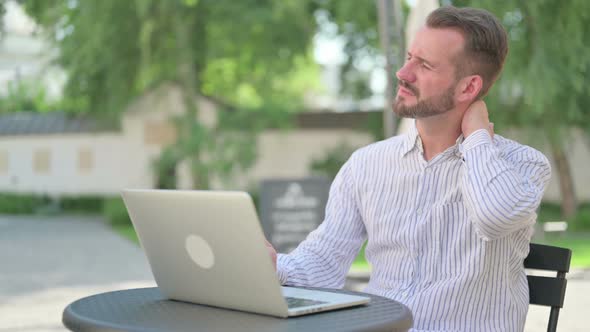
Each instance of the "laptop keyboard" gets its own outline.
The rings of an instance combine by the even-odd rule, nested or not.
[[[288,308],[295,308],[314,305],[322,304],[329,303],[327,302],[319,301],[307,299],[290,297],[285,297],[286,303],[287,301]]]

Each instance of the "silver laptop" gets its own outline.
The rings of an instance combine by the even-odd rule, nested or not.
[[[123,190],[122,196],[133,224],[147,257],[157,284],[163,295],[171,299],[282,317],[295,316],[369,303],[371,298],[281,286],[264,243],[264,236],[251,197],[245,192],[208,191],[144,190]]]

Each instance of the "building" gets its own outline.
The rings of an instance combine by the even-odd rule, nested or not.
[[[172,116],[181,114],[183,107],[179,90],[173,86],[166,85],[145,95],[132,104],[123,116],[120,128],[99,126],[97,122],[83,117],[68,117],[62,113],[37,114],[27,113],[0,115],[0,192],[45,194],[50,196],[117,195],[122,188],[153,188],[156,182],[152,164],[165,146],[175,141],[175,130],[169,120]],[[331,151],[342,145],[357,148],[374,142],[373,136],[365,127],[370,116],[382,116],[375,112],[348,112],[344,113],[303,113],[297,116],[292,129],[267,129],[259,134],[257,140],[258,158],[252,168],[234,177],[230,182],[212,178],[211,187],[217,189],[255,189],[261,180],[281,178],[299,178],[311,175],[310,165],[313,160],[322,158]],[[575,131],[568,149],[577,195],[581,201],[590,201],[590,175],[585,168],[590,162],[590,145],[583,133]],[[215,109],[210,102],[200,100],[200,122],[211,124],[215,121]],[[551,157],[544,144],[521,133],[512,132],[501,134],[530,144]],[[556,202],[560,200],[558,177],[553,166],[553,176],[545,195],[546,200]],[[177,188],[190,188],[192,183],[186,163],[177,167]]]
[[[179,90],[169,84],[145,95],[132,104],[122,118],[120,129],[113,127],[101,127],[97,121],[83,117],[69,117],[62,113],[14,113],[0,116],[0,192],[45,194],[51,196],[116,195],[124,188],[152,188],[156,185],[152,164],[165,146],[174,142],[176,135],[174,126],[170,122],[171,117],[182,113],[182,99]],[[316,113],[302,114],[296,118],[297,125],[293,130],[269,129],[258,135],[258,158],[254,167],[242,174],[238,174],[230,186],[219,179],[212,179],[212,188],[239,189],[248,189],[262,179],[275,178],[296,178],[310,175],[309,165],[312,161],[343,144],[353,147],[360,147],[373,141],[372,134],[362,128],[370,113]],[[211,103],[202,99],[200,103],[201,121],[211,124],[215,117],[215,112]],[[190,188],[191,180],[186,164],[180,164],[177,170],[179,188]]]

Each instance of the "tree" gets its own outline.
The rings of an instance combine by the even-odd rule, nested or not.
[[[319,28],[323,28],[321,32],[333,36],[341,36],[344,40],[344,50],[347,56],[346,61],[342,69],[343,73],[343,91],[357,98],[370,97],[370,92],[368,79],[363,73],[362,67],[372,62],[372,66],[384,68],[385,62],[380,44],[379,35],[377,6],[375,1],[355,1],[325,0],[318,1],[319,5],[317,15],[324,24]],[[394,55],[399,53],[399,47],[404,45],[398,39],[394,39],[391,46]],[[410,7],[402,6],[403,12],[402,16],[406,16]],[[393,67],[400,67],[402,63],[394,63]]]
[[[510,50],[502,76],[490,93],[488,101],[492,110],[493,121],[508,126],[516,126],[534,131],[545,136],[549,143],[559,179],[562,196],[562,215],[568,219],[576,213],[577,203],[572,176],[567,155],[567,144],[571,137],[570,130],[575,127],[587,130],[590,126],[590,110],[587,106],[590,98],[590,24],[590,2],[583,0],[560,1],[552,0],[524,1],[510,0],[504,1],[482,0],[456,0],[452,3],[459,6],[470,6],[484,8],[492,12],[501,19],[508,32]]]
[[[128,0],[88,0],[70,1],[20,0],[28,13],[36,19],[59,48],[58,63],[69,73],[64,94],[77,105],[76,109],[116,121],[131,101],[164,82],[175,82],[182,91],[186,113],[182,118],[176,119],[178,142],[164,151],[158,164],[164,174],[169,174],[171,168],[183,160],[190,159],[195,188],[208,188],[211,175],[226,176],[253,163],[255,147],[254,135],[257,130],[300,108],[301,94],[314,84],[315,68],[311,59],[310,42],[315,30],[315,20],[313,16],[316,6],[313,1],[229,0]],[[199,112],[195,96],[206,96],[218,106],[220,118],[217,127],[209,128],[197,120]]]

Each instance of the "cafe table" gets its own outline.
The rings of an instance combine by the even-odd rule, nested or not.
[[[113,332],[118,331],[228,331],[345,331],[376,331],[401,332],[410,330],[413,322],[410,310],[400,302],[374,295],[344,290],[324,289],[320,290],[349,294],[369,296],[372,301],[367,305],[289,318],[280,318],[166,299],[156,287],[107,292],[90,296],[74,301],[65,308],[62,319],[64,326],[73,331]]]

